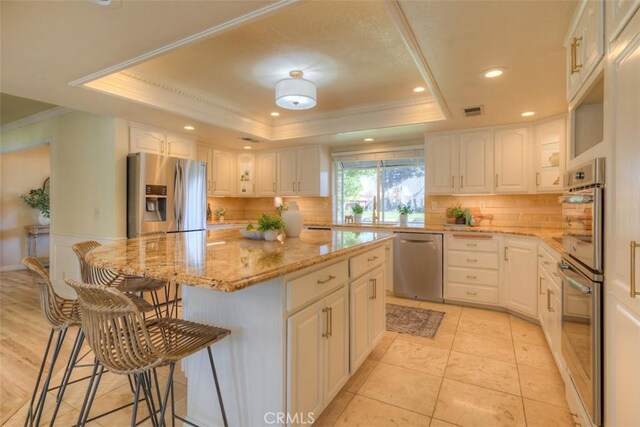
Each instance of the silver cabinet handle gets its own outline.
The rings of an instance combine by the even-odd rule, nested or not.
[[[553,312],[555,311],[551,306],[551,295],[554,293],[553,290],[547,289],[547,309],[549,312]]]
[[[477,259],[471,259],[467,258],[466,261],[469,262],[477,262]]]
[[[505,247],[504,250],[504,260],[508,261],[509,260],[508,255],[508,247]]]
[[[327,278],[323,280],[317,280],[317,284],[325,284],[336,278],[336,276],[330,275],[329,274],[328,278]]]
[[[640,294],[640,292],[636,291],[635,278],[636,280],[636,248],[640,246],[640,244],[635,241],[631,241],[630,244],[630,298],[634,298]]]
[[[543,295],[544,293],[542,289],[542,283],[544,279],[542,276],[540,277],[539,278],[539,295]]]
[[[329,321],[330,323],[329,316],[329,312],[330,308],[326,307],[322,309],[322,311],[325,315],[325,331],[322,335],[322,337],[327,338],[329,338],[330,334],[329,327],[330,329]]]
[[[379,256],[374,256],[367,258],[367,261],[370,262],[374,261],[379,258],[377,257]]]

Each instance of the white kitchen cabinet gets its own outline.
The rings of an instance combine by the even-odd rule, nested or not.
[[[143,152],[162,155],[187,159],[196,159],[196,154],[195,139],[173,134],[160,129],[156,129],[144,126],[130,125],[130,134],[129,149],[130,153]]]
[[[599,62],[603,55],[604,51],[604,0],[582,0],[578,6],[579,10],[567,41],[567,74],[568,100],[573,99]]]
[[[538,268],[537,283],[537,290],[538,320],[548,342],[549,342],[548,329],[548,318],[547,311],[543,309],[546,305],[546,297],[547,293],[546,291],[548,287],[547,278],[544,269],[541,267]]]
[[[458,151],[459,155],[459,193],[475,194],[484,193],[491,193],[493,189],[493,140],[491,131],[476,131],[472,132],[466,132],[459,135]]]
[[[535,183],[537,192],[560,192],[563,188],[563,176],[565,168],[564,154],[565,152],[565,118],[558,118],[552,120],[543,122],[536,124],[534,128],[535,140],[534,150],[535,168]]]
[[[606,33],[606,38],[609,42],[613,42],[618,36],[632,17],[635,12],[640,6],[640,0],[611,0],[605,1]]]
[[[537,241],[531,239],[515,237],[504,237],[503,270],[503,283],[505,299],[505,306],[508,308],[537,319],[537,308],[538,304],[536,279],[538,267],[537,262]]]
[[[236,175],[237,183],[237,195],[240,197],[248,197],[256,195],[256,160],[255,155],[248,153],[242,153],[237,155],[237,171]]]
[[[426,138],[426,163],[427,183],[426,181],[427,194],[455,194],[459,185],[458,170],[459,172],[458,153],[458,134],[453,134],[435,135],[428,135]]]
[[[324,408],[335,396],[349,377],[349,308],[347,287],[343,286],[321,300],[305,308],[288,319],[287,348],[288,362],[287,389],[288,399],[287,408],[289,413],[307,414],[312,413],[317,417]]]
[[[371,273],[371,279],[373,282],[372,288],[374,293],[372,301],[371,337],[372,345],[375,346],[382,338],[386,329],[386,308],[384,295],[386,291],[385,286],[385,271],[383,266],[379,267]]]
[[[286,150],[277,152],[277,187],[279,196],[329,196],[329,160],[327,152],[322,147],[310,147],[293,150]]]
[[[211,161],[210,165],[212,170],[211,195],[216,196],[230,196],[234,195],[235,183],[234,177],[235,167],[235,157],[234,153],[215,149],[213,149],[211,153]]]
[[[631,256],[633,242],[640,242],[640,147],[638,141],[640,129],[640,13],[636,12],[614,43],[609,56],[612,62],[609,67],[609,85],[605,94],[607,104],[610,108],[606,118],[612,127],[611,156],[607,160],[607,205],[605,251],[604,318],[604,358],[605,362],[604,379],[604,421],[607,426],[640,426],[640,364],[637,359],[640,352],[640,294],[632,294],[632,281],[636,282],[636,292],[640,292],[640,248],[636,248],[636,257]],[[635,264],[635,278],[630,275]]]
[[[371,350],[371,334],[369,324],[370,299],[371,291],[369,276],[364,276],[350,283],[350,319],[351,331],[350,348],[352,373],[365,361]]]
[[[277,156],[275,152],[271,153],[258,154],[257,158],[257,165],[258,175],[257,184],[258,188],[257,193],[258,196],[270,196],[268,197],[276,196],[277,168]]]
[[[207,171],[206,175],[207,179],[207,195],[212,195],[213,187],[212,183],[213,181],[213,175],[212,152],[213,151],[211,147],[202,144],[198,144],[196,148],[196,159],[200,161],[205,162],[207,165],[206,169]]]
[[[495,193],[524,193],[529,191],[529,153],[528,136],[529,130],[525,127],[497,130],[494,135],[495,165]]]

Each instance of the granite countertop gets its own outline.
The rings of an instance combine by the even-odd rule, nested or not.
[[[237,291],[282,275],[303,269],[328,260],[350,254],[393,238],[392,234],[372,232],[304,230],[298,238],[286,238],[282,241],[269,242],[244,239],[235,228],[182,233],[170,233],[165,236],[147,236],[115,242],[92,250],[87,256],[87,261],[92,265],[121,273],[146,277],[226,292]]]

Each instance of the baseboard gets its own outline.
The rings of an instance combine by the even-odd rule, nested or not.
[[[11,265],[0,266],[0,272],[7,271],[9,271],[22,270],[27,268],[22,264],[9,264]]]

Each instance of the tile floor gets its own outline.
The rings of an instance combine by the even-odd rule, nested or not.
[[[404,335],[389,332],[316,422],[316,426],[356,427],[397,426],[429,426],[433,427],[460,426],[496,427],[501,426],[573,426],[564,395],[564,387],[540,327],[508,314],[465,307],[412,301],[389,297],[388,302],[422,307],[447,312],[435,339]],[[25,272],[0,274],[0,322],[0,392],[0,423],[4,426],[22,426],[26,409],[26,401],[33,383],[47,330],[45,322],[39,317],[37,296]],[[130,401],[131,394],[126,377],[106,373],[98,393],[92,415]],[[87,383],[82,382],[69,386],[55,425],[74,425]],[[97,420],[91,427],[129,425],[131,408]],[[186,413],[186,381],[178,374],[176,387],[177,413]],[[50,395],[42,422],[50,416],[55,396]],[[21,333],[24,322],[29,322],[32,332],[28,338]],[[89,370],[85,368],[75,372],[76,378]],[[147,411],[142,405],[140,415]]]

